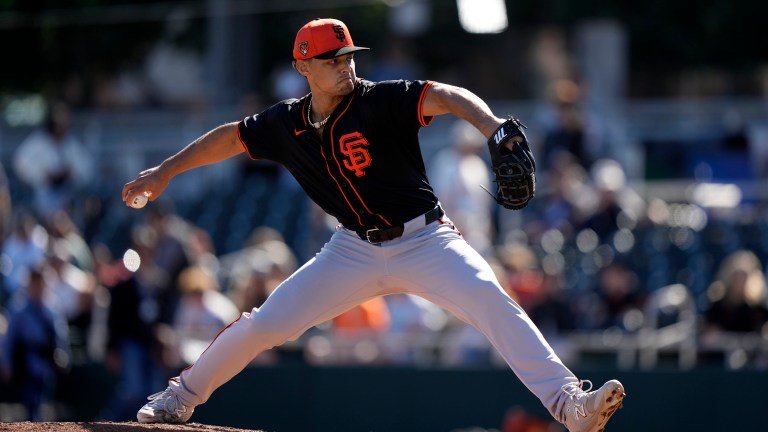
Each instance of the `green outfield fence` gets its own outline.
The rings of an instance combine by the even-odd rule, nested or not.
[[[423,369],[400,367],[314,367],[301,364],[248,368],[218,390],[207,403],[197,408],[193,422],[278,432],[342,431],[447,432],[472,428],[499,429],[505,412],[518,405],[533,415],[548,418],[543,406],[524,388],[511,371],[503,369]],[[616,414],[607,431],[676,431],[766,431],[768,373],[761,371],[728,372],[718,369],[698,369],[690,371],[618,371],[601,369],[576,371],[578,375],[598,383],[613,377],[620,378],[626,385],[628,395],[623,409]],[[65,401],[67,421],[92,421],[108,399],[112,386],[110,378],[100,366],[76,368],[60,386],[59,399]],[[0,386],[0,403],[7,393]]]

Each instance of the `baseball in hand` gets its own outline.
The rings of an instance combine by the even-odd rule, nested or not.
[[[142,193],[142,194],[135,196],[130,205],[133,208],[139,209],[144,207],[147,204],[148,200],[148,196],[146,192]]]

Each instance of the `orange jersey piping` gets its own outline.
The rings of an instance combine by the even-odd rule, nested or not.
[[[323,150],[322,145],[320,147],[321,154],[324,160],[329,174],[336,184],[338,189],[344,198],[344,199],[350,208],[357,217],[358,221],[361,226],[364,226],[360,217],[360,216],[351,203],[348,199],[337,179],[333,175],[330,168]],[[333,146],[333,143],[330,144]]]
[[[427,82],[422,90],[419,100],[417,109],[418,115],[418,120],[421,126],[427,126],[430,124],[434,117],[430,116],[428,120],[424,117],[423,112],[423,104],[426,98],[427,93],[429,88],[432,86],[433,82],[428,80]]]
[[[209,344],[206,348],[201,355],[205,353],[212,345],[221,334],[228,329],[242,318],[242,313],[239,317],[230,323],[225,327],[219,331],[219,332],[216,336]],[[185,367],[182,372],[187,370],[191,368],[194,364]]]
[[[334,160],[335,160],[341,174],[355,194],[366,211],[370,214],[377,216],[385,223],[389,226],[393,225],[381,215],[372,212],[353,185],[351,181],[345,176],[335,152],[335,142],[333,138],[333,131],[337,122],[347,111],[354,99],[355,95],[353,94],[349,102],[340,115],[336,118],[331,126],[329,137],[330,135],[332,153]],[[362,222],[360,226],[364,226]]]
[[[242,147],[244,148],[245,152],[251,160],[257,160],[257,158],[254,158],[250,153],[247,146],[244,142],[241,136],[240,132],[239,123],[236,128],[237,134],[238,139]]]

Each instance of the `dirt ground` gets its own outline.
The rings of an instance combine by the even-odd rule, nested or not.
[[[0,432],[139,432],[162,431],[189,432],[260,432],[253,430],[248,430],[219,426],[208,425],[196,423],[189,423],[180,425],[158,424],[141,424],[132,422],[126,423],[98,422],[42,422],[38,423],[28,422],[0,422]]]

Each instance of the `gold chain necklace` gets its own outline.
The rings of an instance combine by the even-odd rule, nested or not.
[[[311,111],[312,99],[310,99],[308,106],[307,119],[309,123],[313,128],[318,129],[323,127],[331,116],[331,114],[330,114],[322,120],[318,122],[312,122],[311,117]]]

